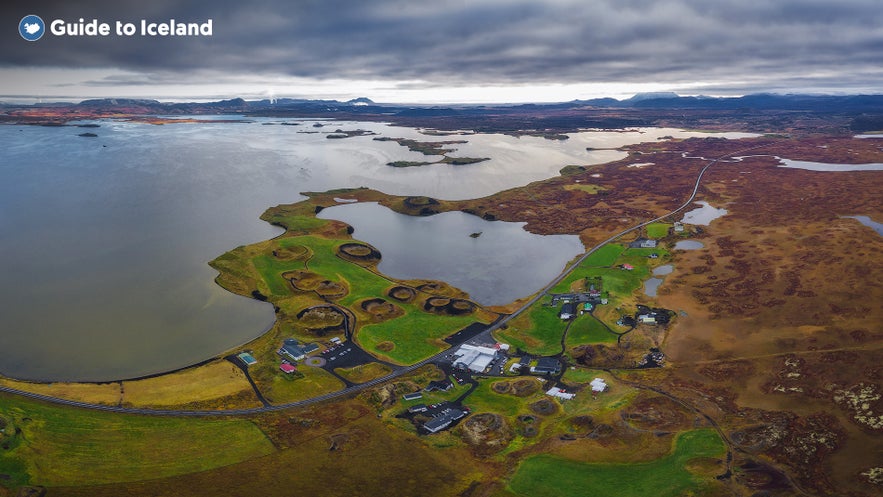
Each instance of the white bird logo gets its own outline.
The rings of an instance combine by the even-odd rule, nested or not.
[[[32,35],[40,31],[41,27],[38,23],[24,23],[24,28],[27,33],[27,34]]]

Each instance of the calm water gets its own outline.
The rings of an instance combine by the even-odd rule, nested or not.
[[[576,235],[538,235],[527,232],[522,227],[527,223],[492,222],[461,212],[448,212],[426,217],[416,217],[400,214],[376,203],[360,203],[325,208],[317,217],[343,221],[354,227],[353,237],[371,244],[380,250],[382,257],[378,269],[385,274],[400,279],[432,279],[443,280],[469,293],[472,299],[484,305],[501,305],[529,295],[540,289],[562,270],[568,261],[586,250]],[[482,232],[478,238],[471,238],[469,234]]]
[[[844,218],[848,218],[857,220],[863,225],[868,227],[872,229],[879,235],[883,236],[883,223],[877,222],[872,219],[868,216],[843,216]]]
[[[816,171],[832,171],[836,172],[859,171],[876,171],[883,170],[883,163],[846,164],[838,164],[801,161],[778,158],[783,164],[778,167],[789,168],[795,168]]]
[[[662,276],[667,275],[672,273],[674,268],[672,264],[662,265],[657,267],[653,269],[652,274],[655,276]]]
[[[644,282],[644,291],[645,295],[652,297],[656,297],[657,295],[658,288],[664,280],[661,278],[652,277],[654,278],[650,278]]]
[[[686,224],[701,225],[707,226],[714,220],[728,213],[726,209],[713,207],[707,201],[698,201],[694,203],[701,205],[700,207],[684,213],[682,222]]]
[[[695,250],[704,248],[704,243],[694,240],[682,240],[675,243],[674,249],[683,250]]]
[[[565,142],[491,135],[428,138],[415,130],[376,123],[331,123],[316,130],[308,120],[297,126],[266,126],[259,122],[153,125],[103,121],[98,129],[0,125],[0,251],[3,255],[4,284],[0,301],[0,373],[14,377],[53,380],[113,380],[167,371],[201,361],[260,335],[273,321],[271,306],[227,293],[213,283],[216,274],[206,263],[231,248],[275,236],[279,232],[257,218],[269,206],[301,200],[299,192],[366,186],[394,194],[420,194],[449,199],[473,198],[553,176],[565,165],[598,163],[623,158],[625,153],[613,150],[588,150],[653,140],[665,135],[680,137],[699,135],[665,129],[575,133]],[[424,156],[391,142],[376,142],[369,136],[329,141],[323,133],[338,129],[368,129],[385,136],[436,140],[469,139],[455,155],[491,157],[490,161],[468,166],[440,165],[399,169],[384,165],[395,160],[424,160]],[[548,269],[537,269],[537,280],[549,280],[562,268],[552,263]],[[479,281],[484,270],[478,262],[469,269]],[[98,138],[77,137],[83,131],[97,132]],[[448,268],[442,268],[441,277],[447,280]],[[492,243],[491,236],[475,243]]]

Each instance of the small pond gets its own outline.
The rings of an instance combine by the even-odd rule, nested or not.
[[[695,203],[701,206],[685,213],[682,222],[686,224],[699,225],[707,226],[714,220],[727,214],[728,210],[721,208],[715,208],[705,201],[699,201]]]
[[[883,223],[877,222],[872,219],[868,216],[856,215],[858,216],[841,216],[844,218],[854,219],[859,221],[863,225],[869,227],[875,231],[879,235],[883,236]]]
[[[704,243],[694,240],[682,240],[675,243],[674,249],[679,250],[695,250],[704,248]]]

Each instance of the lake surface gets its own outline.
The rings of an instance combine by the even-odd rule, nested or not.
[[[875,231],[879,235],[883,236],[883,223],[877,222],[872,219],[868,216],[841,216],[847,218],[858,220],[862,225],[869,227]]]
[[[694,240],[682,240],[675,243],[674,249],[681,250],[695,250],[704,248],[704,243]]]
[[[652,274],[655,276],[662,276],[667,275],[672,273],[674,268],[672,264],[662,265],[657,267],[653,269]]]
[[[651,297],[657,297],[659,286],[663,283],[664,279],[658,276],[664,276],[672,273],[674,268],[672,264],[667,264],[656,267],[652,271],[653,276],[644,282],[644,294]]]
[[[694,203],[701,205],[700,207],[684,213],[682,222],[686,224],[699,225],[709,225],[712,221],[725,215],[729,212],[725,209],[712,207],[707,201],[699,201]]]
[[[859,171],[876,171],[883,170],[883,163],[846,164],[821,163],[817,162],[801,161],[778,158],[783,164],[778,167],[789,168],[795,168],[816,171],[831,171],[836,172]]]
[[[656,297],[657,295],[658,288],[664,280],[661,278],[652,277],[644,281],[644,291],[645,295],[652,297]]]
[[[38,380],[113,380],[163,372],[200,362],[261,335],[274,320],[270,305],[230,294],[214,284],[215,272],[206,263],[236,246],[271,238],[280,232],[257,218],[268,206],[302,200],[299,192],[366,186],[393,194],[431,196],[448,199],[474,198],[556,175],[564,165],[598,163],[624,158],[626,153],[614,150],[585,150],[617,147],[670,135],[674,137],[707,136],[667,129],[575,133],[566,141],[496,135],[424,136],[415,130],[380,123],[326,122],[323,128],[312,127],[316,120],[284,119],[292,125],[262,125],[279,119],[256,119],[251,122],[150,125],[130,122],[98,121],[97,138],[78,137],[84,128],[0,125],[0,251],[3,255],[4,283],[1,296],[0,374]],[[406,168],[387,167],[386,162],[425,160],[425,156],[394,143],[374,141],[372,135],[332,140],[325,135],[336,130],[366,129],[381,136],[436,140],[468,139],[453,156],[491,157],[490,161],[464,166],[440,165]],[[556,267],[546,274],[537,267],[538,279],[550,280],[561,268]]]
[[[585,248],[576,235],[537,235],[523,230],[524,223],[487,221],[479,217],[461,212],[448,212],[426,217],[417,217],[400,214],[376,203],[360,203],[335,206],[322,210],[317,217],[342,221],[354,227],[353,237],[375,246],[383,254],[378,269],[384,274],[399,279],[430,279],[443,280],[469,293],[472,299],[483,305],[502,305],[527,296],[542,288],[565,267],[567,262],[584,252]],[[470,234],[479,232],[480,236],[472,238]]]

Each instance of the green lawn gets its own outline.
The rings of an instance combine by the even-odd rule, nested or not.
[[[179,418],[126,415],[44,404],[3,394],[0,398],[0,415],[6,422],[4,441],[11,449],[0,451],[0,472],[11,476],[8,484],[26,484],[52,486],[111,483],[161,478],[211,469],[232,464],[271,453],[275,450],[272,444],[254,424],[245,420]]]
[[[440,340],[475,322],[475,318],[471,316],[442,316],[426,313],[408,305],[402,305],[406,310],[406,314],[395,319],[376,324],[365,325],[357,333],[357,342],[370,352],[384,356],[400,364],[413,364],[447,348]],[[377,344],[388,340],[395,344],[395,348],[387,352],[377,351]]]
[[[683,433],[676,439],[674,451],[669,455],[651,462],[626,464],[588,464],[547,455],[540,455],[527,458],[519,467],[509,484],[509,489],[518,495],[533,497],[573,497],[614,495],[618,497],[661,497],[686,495],[690,492],[701,490],[710,481],[689,472],[685,467],[690,460],[698,458],[722,457],[725,450],[724,444],[713,430],[703,429]]]
[[[581,267],[605,267],[613,265],[616,260],[623,251],[624,249],[623,245],[611,243],[600,248],[595,252],[586,258]]]
[[[606,327],[591,315],[584,315],[575,319],[568,332],[565,344],[569,348],[579,345],[594,343],[616,343],[618,336],[608,331]]]
[[[671,228],[673,224],[665,223],[653,223],[646,226],[646,230],[648,238],[655,239],[659,239],[664,237],[668,235],[669,228]]]
[[[560,307],[553,307],[545,306],[539,301],[529,308],[524,315],[511,322],[507,329],[494,332],[500,340],[526,352],[539,355],[552,355],[561,352],[561,340],[567,323],[558,317]]]

